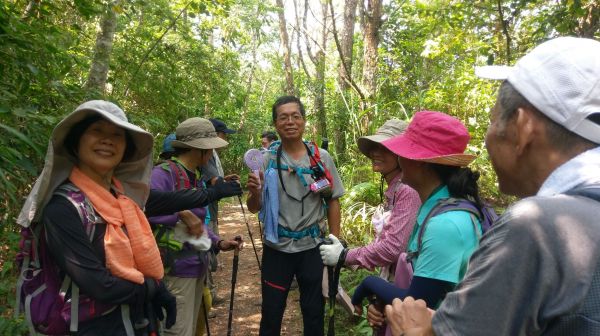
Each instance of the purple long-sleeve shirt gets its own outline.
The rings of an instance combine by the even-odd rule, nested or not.
[[[175,260],[174,264],[171,268],[169,275],[185,278],[199,278],[205,275],[208,265],[207,255],[195,255]],[[173,173],[162,165],[157,165],[152,169],[151,181],[150,185],[151,189],[166,191],[176,191],[176,182]],[[173,228],[179,219],[178,213],[175,214],[150,217],[148,219],[152,225],[162,225]],[[191,186],[201,186],[199,176],[192,172],[185,170],[188,175]],[[190,210],[204,222],[206,214],[206,208],[195,208]],[[203,227],[207,232],[209,237],[215,247],[220,238],[212,232],[208,226]],[[182,250],[190,250],[194,249],[190,245],[186,243]]]
[[[395,265],[399,257],[400,253],[406,250],[409,238],[413,228],[418,210],[421,204],[418,194],[415,190],[401,182],[401,174],[400,174],[392,180],[384,194],[391,210],[391,214],[383,228],[379,239],[375,240],[367,246],[355,248],[349,250],[345,260],[345,265],[357,265],[372,270],[378,266],[382,266]]]

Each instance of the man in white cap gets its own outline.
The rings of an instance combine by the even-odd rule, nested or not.
[[[491,113],[491,124],[486,135],[486,145],[502,192],[524,198],[508,208],[504,214],[482,238],[479,249],[472,256],[465,276],[454,292],[448,294],[438,310],[433,313],[425,308],[425,303],[408,298],[403,301],[398,299],[386,307],[386,314],[395,335],[600,335],[600,201],[600,42],[582,38],[562,37],[543,43],[519,60],[514,67],[487,67],[476,69],[480,77],[505,80],[500,88],[497,101]]]

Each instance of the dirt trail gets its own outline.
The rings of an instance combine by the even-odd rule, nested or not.
[[[232,198],[230,202],[221,202],[219,212],[220,217],[219,230],[222,238],[231,238],[240,234],[245,242],[245,246],[239,256],[239,264],[235,294],[232,328],[232,335],[258,335],[261,313],[261,306],[260,273],[244,220],[240,206],[237,200]],[[228,318],[233,258],[233,252],[219,254],[220,269],[215,273],[215,281],[217,285],[218,297],[223,298],[223,302],[213,307],[217,317],[209,319],[211,335],[216,336],[227,335],[227,322]],[[299,303],[299,290],[293,290],[288,297],[287,306],[282,325],[282,335],[294,336],[302,334],[302,326]],[[256,215],[249,213],[246,208],[246,214],[260,259],[262,253],[262,244]]]

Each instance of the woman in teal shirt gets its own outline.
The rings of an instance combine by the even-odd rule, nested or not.
[[[398,289],[375,277],[367,277],[357,289],[353,297],[353,304],[360,304],[364,297],[374,294],[384,303],[391,303],[393,298],[411,296],[417,299],[423,299],[429,308],[435,308],[443,298],[464,276],[469,258],[476,248],[482,232],[479,219],[469,212],[461,210],[443,212],[426,219],[439,202],[451,198],[467,199],[473,203],[482,215],[482,203],[479,197],[477,182],[479,174],[466,167],[476,156],[464,153],[470,137],[466,128],[458,119],[439,112],[423,111],[415,114],[405,133],[383,142],[384,146],[396,154],[403,171],[403,182],[416,190],[422,202],[413,231],[409,240],[408,250],[414,272],[410,287],[406,289]],[[370,305],[368,313],[371,325],[378,326],[383,322],[383,316],[375,305]],[[426,224],[419,243],[419,235],[425,220]]]

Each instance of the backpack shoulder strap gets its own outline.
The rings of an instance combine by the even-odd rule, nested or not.
[[[103,222],[103,219],[97,215],[90,201],[80,189],[70,182],[62,185],[57,188],[54,193],[67,199],[74,206],[78,213],[82,223],[90,241],[92,240],[95,229],[95,224]]]
[[[188,175],[184,168],[176,161],[172,160],[166,160],[166,165],[168,165],[168,169],[175,182],[175,190],[187,189],[191,188],[191,183]]]
[[[417,249],[414,251],[407,252],[407,259],[412,260],[418,256],[422,247],[423,236],[427,225],[430,219],[433,217],[449,211],[464,211],[469,213],[474,230],[479,239],[481,235],[477,229],[477,223],[482,221],[481,215],[475,205],[470,201],[465,199],[449,197],[450,198],[439,199],[436,204],[430,211],[425,218],[419,229],[417,241]]]

